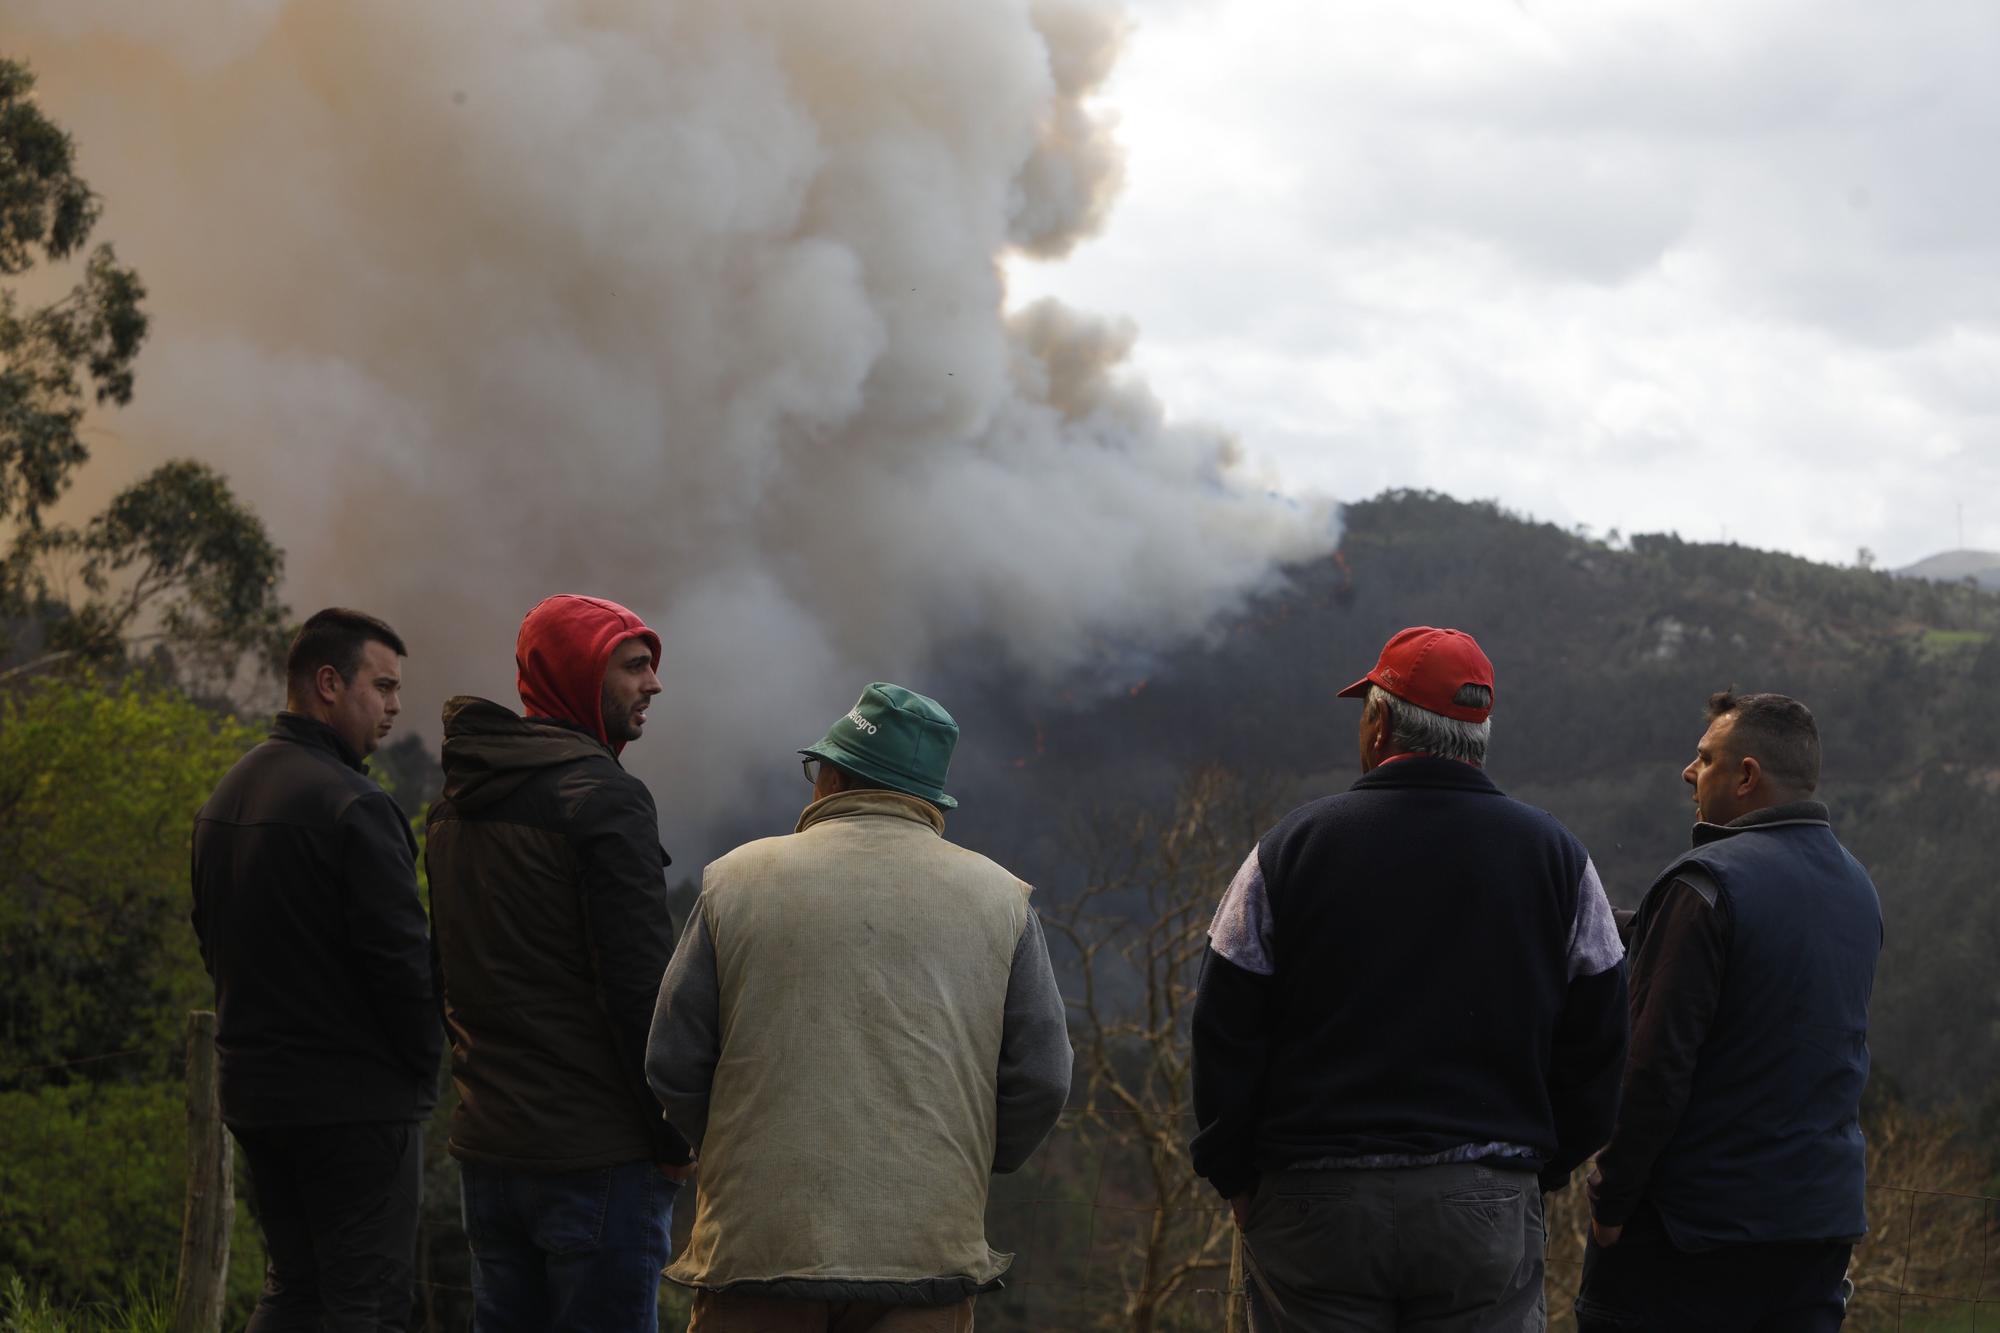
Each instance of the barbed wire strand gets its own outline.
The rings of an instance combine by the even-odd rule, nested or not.
[[[8,1082],[19,1075],[79,1067],[131,1056],[158,1054],[163,1048],[157,1045],[80,1057],[69,1060],[17,1066],[0,1070],[0,1083]],[[174,1043],[172,1049],[179,1049],[180,1043]]]

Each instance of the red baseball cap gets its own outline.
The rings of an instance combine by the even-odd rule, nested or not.
[[[1492,665],[1472,636],[1456,629],[1419,626],[1398,631],[1385,645],[1375,667],[1365,677],[1339,692],[1339,697],[1363,696],[1371,685],[1377,685],[1390,694],[1426,710],[1456,720],[1476,723],[1488,720],[1492,707],[1475,708],[1453,703],[1454,697],[1464,685],[1480,685],[1493,692],[1494,680]]]

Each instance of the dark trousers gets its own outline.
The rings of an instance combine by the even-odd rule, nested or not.
[[[656,1333],[661,1272],[670,1256],[671,1210],[678,1188],[648,1160],[576,1171],[534,1172],[461,1161],[464,1222],[471,1249],[476,1333],[539,1333],[546,1329],[571,1333]]]
[[[1656,1213],[1643,1203],[1616,1246],[1604,1250],[1592,1243],[1586,1248],[1582,1281],[1575,1304],[1579,1333],[1680,1333],[1695,1328],[1710,1333],[1835,1333],[1845,1315],[1844,1277],[1853,1246],[1842,1241],[1734,1245],[1696,1253],[1682,1252],[1667,1240]]]
[[[248,1325],[248,1333],[355,1333],[406,1329],[410,1313],[421,1182],[421,1131],[415,1121],[313,1126],[231,1127],[249,1166],[255,1214],[265,1237],[267,1256],[264,1289]]]
[[[1427,1333],[1541,1333],[1546,1324],[1542,1285],[1545,1242],[1539,1189],[1535,1173],[1472,1164],[1401,1168],[1282,1172],[1264,1175],[1253,1198],[1244,1235],[1252,1327],[1258,1333],[1376,1333],[1423,1329]]]

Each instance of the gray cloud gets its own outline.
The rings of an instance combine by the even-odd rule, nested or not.
[[[1135,355],[1182,409],[1225,416],[1294,482],[1416,485],[1491,496],[1546,517],[1748,540],[1843,560],[1865,543],[1890,559],[1915,558],[1955,539],[1934,517],[1967,500],[1967,539],[2000,547],[2000,422],[1989,409],[1987,350],[2000,335],[2000,180],[1979,165],[2000,121],[2000,9],[1931,0],[1899,6],[1774,0],[1727,6],[1647,0],[1531,0],[1329,9],[1300,0],[1147,6],[1109,93],[1128,125],[1130,190],[1104,236],[1052,274],[1016,265],[1016,287],[1031,295],[1051,282],[1095,306],[1126,310],[1144,332]]]

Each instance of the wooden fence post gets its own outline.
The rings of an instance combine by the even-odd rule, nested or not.
[[[1240,1333],[1244,1329],[1247,1300],[1244,1288],[1244,1239],[1241,1227],[1231,1224],[1232,1233],[1229,1271],[1226,1295],[1226,1333]]]
[[[233,1144],[220,1119],[216,1046],[216,1014],[200,1010],[188,1013],[187,1100],[188,1148],[187,1193],[172,1326],[181,1333],[213,1333],[221,1327],[233,1214]]]

